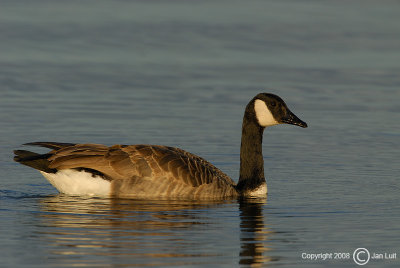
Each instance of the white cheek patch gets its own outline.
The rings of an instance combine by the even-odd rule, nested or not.
[[[256,101],[255,99],[254,110],[255,108],[256,117],[259,123],[262,127],[266,127],[275,125],[279,124],[275,119],[271,112],[268,108],[265,102],[261,100],[257,99]]]

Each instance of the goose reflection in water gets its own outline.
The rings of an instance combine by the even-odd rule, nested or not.
[[[105,199],[74,197],[62,195],[55,196],[41,199],[40,234],[42,240],[48,243],[49,259],[59,266],[92,266],[96,267],[123,266],[218,265],[235,262],[246,265],[262,266],[277,259],[273,259],[267,256],[270,249],[267,242],[272,231],[265,227],[262,209],[267,199],[249,199],[238,202],[234,200],[212,201],[157,200]],[[237,219],[237,205],[240,210],[240,217]],[[234,235],[239,232],[238,236]]]
[[[279,261],[279,257],[271,257],[266,253],[271,250],[270,246],[268,242],[269,238],[268,237],[274,232],[265,227],[263,213],[262,215],[263,206],[266,202],[266,198],[249,198],[240,200],[240,236],[241,244],[240,259],[239,263],[245,265],[250,265],[254,267],[260,267],[270,262]]]

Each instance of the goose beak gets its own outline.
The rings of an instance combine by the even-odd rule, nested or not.
[[[281,119],[282,124],[283,123],[295,125],[299,126],[303,128],[308,128],[307,123],[301,120],[294,114],[289,110],[288,109],[286,116]]]

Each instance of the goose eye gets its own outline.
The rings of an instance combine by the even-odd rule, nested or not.
[[[276,106],[276,102],[272,101],[274,102],[271,102],[271,106],[274,107]]]

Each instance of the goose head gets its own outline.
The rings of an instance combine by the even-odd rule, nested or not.
[[[299,119],[296,115],[291,112],[283,100],[278,96],[273,94],[267,93],[261,93],[254,97],[254,110],[256,119],[259,125],[263,128],[279,124],[287,124],[296,125],[305,128],[307,127],[307,124],[303,121]]]

